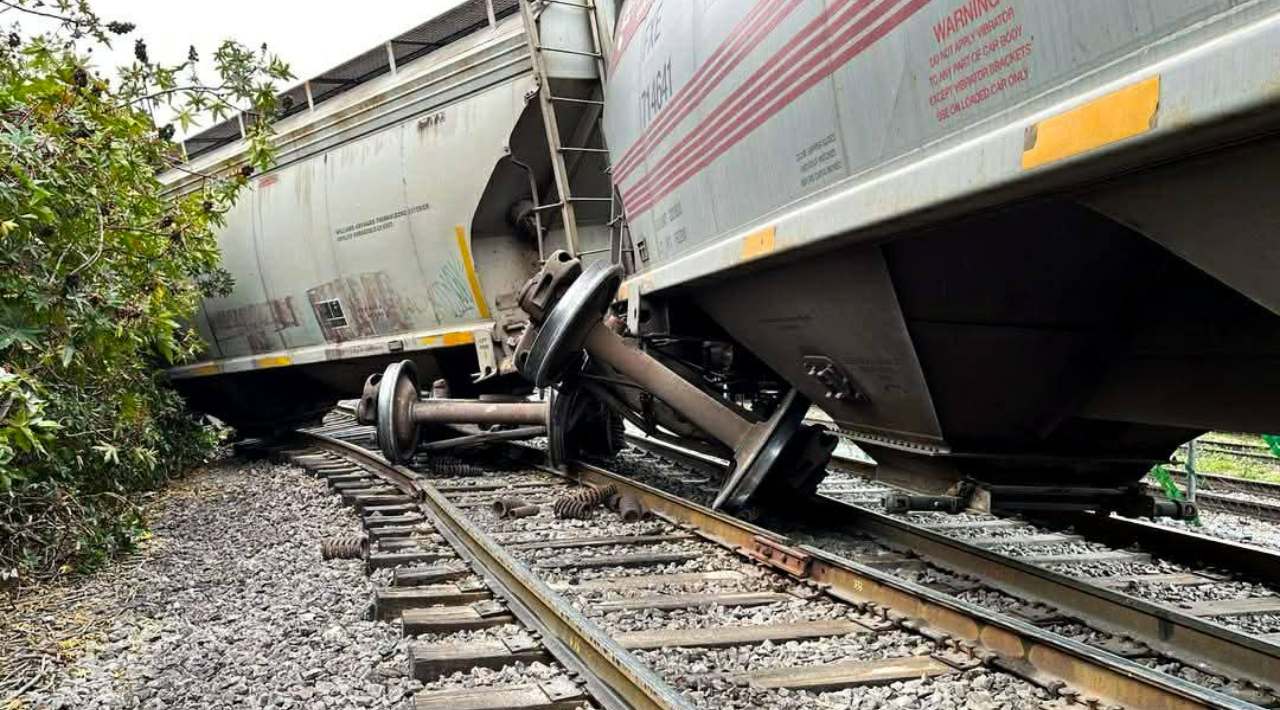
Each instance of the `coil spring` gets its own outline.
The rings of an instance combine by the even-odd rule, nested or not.
[[[594,509],[616,494],[616,486],[610,484],[603,487],[586,486],[557,500],[553,505],[553,511],[558,518],[577,519],[588,519],[593,515]]]
[[[442,476],[460,477],[480,476],[483,472],[479,467],[454,457],[434,456],[426,459],[423,463],[429,468],[432,473]]]
[[[342,559],[365,559],[368,549],[368,538],[363,534],[327,538],[321,541],[320,546],[321,555],[323,560]]]

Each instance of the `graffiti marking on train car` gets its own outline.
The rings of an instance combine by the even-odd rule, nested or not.
[[[404,331],[410,327],[410,315],[405,312],[411,310],[394,287],[389,275],[384,272],[368,272],[343,276],[307,289],[308,300],[326,342],[339,343],[358,338]],[[326,304],[339,300],[343,305],[343,319],[341,324],[329,317],[334,311]]]
[[[209,316],[209,325],[216,339],[222,343],[235,338],[243,337],[250,351],[255,354],[267,352],[280,348],[284,343],[279,335],[283,330],[299,326],[299,319],[291,295],[284,298],[242,305],[211,312]]]
[[[476,309],[469,283],[462,267],[450,260],[440,269],[435,280],[428,289],[428,297],[437,314],[437,320],[442,323],[446,320],[457,320],[471,316]]]

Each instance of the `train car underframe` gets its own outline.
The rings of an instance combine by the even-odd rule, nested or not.
[[[1268,140],[1167,163],[1066,193],[1035,197],[926,227],[899,230],[873,240],[840,240],[659,293],[646,304],[653,325],[640,336],[722,343],[717,347],[743,350],[763,364],[766,377],[788,383],[817,404],[878,461],[880,478],[924,494],[893,496],[889,509],[1028,511],[1047,510],[1114,510],[1130,516],[1193,516],[1194,507],[1146,496],[1139,481],[1153,465],[1167,461],[1177,446],[1209,429],[1267,433],[1280,425],[1280,254],[1274,246],[1280,208],[1261,192],[1277,178],[1278,141]]]
[[[551,435],[555,456],[564,459],[585,450],[608,454],[618,446],[616,420],[597,414],[606,407],[650,434],[736,462],[714,505],[732,510],[785,491],[811,492],[820,480],[835,442],[829,431],[802,423],[812,401],[878,461],[878,477],[919,493],[889,496],[889,510],[988,510],[999,513],[1087,510],[1137,516],[1194,517],[1194,506],[1147,495],[1140,479],[1180,444],[1209,429],[1268,432],[1280,422],[1280,284],[1273,278],[1276,256],[1267,245],[1277,206],[1246,189],[1216,194],[1213,207],[1191,208],[1190,194],[1221,179],[1222,169],[1257,173],[1252,189],[1273,183],[1273,146],[1254,146],[1159,167],[1067,194],[1032,198],[876,240],[835,240],[650,296],[635,310],[632,333],[614,311],[622,269],[554,253],[518,297],[532,324],[515,348],[515,366],[533,385],[572,394],[573,409],[550,404],[476,423],[537,424]],[[460,414],[467,407],[455,401],[423,405],[408,387],[378,424],[398,416],[399,430]],[[1226,215],[1234,232],[1216,241],[1227,252],[1205,248]],[[1259,250],[1253,260],[1240,252],[1253,245]]]

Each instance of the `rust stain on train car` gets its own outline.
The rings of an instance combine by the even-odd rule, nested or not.
[[[285,344],[279,333],[287,328],[296,327],[300,324],[292,297],[244,305],[213,312],[209,317],[209,326],[219,341],[240,337],[245,338],[251,352],[256,354],[278,350]]]
[[[400,332],[411,328],[406,311],[410,310],[402,296],[393,289],[389,275],[384,272],[371,272],[336,279],[319,285],[306,292],[326,342],[343,342],[362,337]]]

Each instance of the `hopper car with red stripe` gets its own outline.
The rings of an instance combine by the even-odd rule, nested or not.
[[[444,41],[421,28],[300,87],[305,114],[280,121],[283,166],[257,179],[253,197],[229,226],[224,252],[239,289],[230,301],[207,300],[200,326],[212,349],[209,360],[173,372],[197,403],[242,421],[279,421],[270,401],[299,416],[359,390],[363,375],[388,367],[363,393],[361,419],[377,422],[384,453],[404,459],[421,443],[417,426],[462,415],[494,424],[546,424],[553,455],[604,448],[583,439],[617,433],[601,405],[654,436],[734,461],[715,505],[731,509],[817,485],[834,444],[830,432],[802,423],[814,405],[877,460],[879,476],[921,493],[891,500],[896,508],[1085,509],[1186,516],[1194,509],[1150,498],[1137,482],[1181,443],[1208,429],[1262,432],[1280,430],[1280,202],[1270,198],[1280,145],[1280,0],[602,0],[596,3],[479,0],[459,5],[479,19]],[[523,403],[508,410],[419,396],[423,382],[437,377],[462,397],[550,388],[545,411]],[[205,169],[234,168],[233,146],[192,159]],[[347,86],[326,102],[315,101],[316,86]]]
[[[1280,3],[1270,0],[745,0],[700,2],[629,0],[622,5],[610,58],[604,119],[614,180],[628,223],[616,311],[653,356],[721,395],[769,411],[761,393],[794,393],[821,408],[879,463],[880,476],[932,495],[902,505],[976,504],[1008,509],[1079,507],[1147,511],[1132,486],[1181,443],[1208,429],[1260,432],[1280,430],[1280,203],[1272,194],[1280,180]],[[745,500],[760,481],[742,480],[721,501]]]

